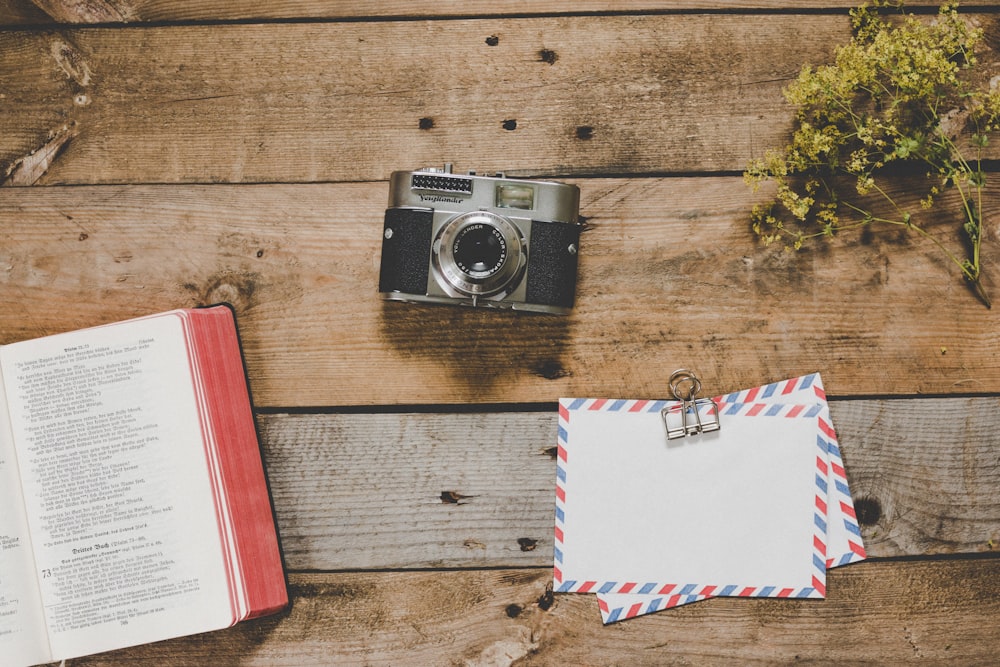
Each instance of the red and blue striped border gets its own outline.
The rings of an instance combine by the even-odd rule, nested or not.
[[[748,403],[790,395],[794,392],[811,389],[818,399],[825,401],[826,397],[819,373],[813,373],[807,375],[731,393],[716,398],[716,402],[737,403]],[[796,403],[803,403],[800,399],[796,398]]]
[[[847,551],[835,558],[828,558],[827,568],[837,567],[866,559],[866,553],[849,486],[843,461],[836,434],[831,424],[822,417],[819,421],[820,429],[818,440],[819,447],[826,447],[830,470],[830,478],[833,483],[829,493],[829,501],[838,503],[844,527],[847,533]]]
[[[556,504],[553,577],[555,592],[594,593],[630,593],[662,595],[634,608],[608,610],[609,623],[621,616],[628,617],[712,596],[773,597],[824,597],[826,566],[826,523],[829,486],[827,481],[829,441],[819,437],[816,444],[821,450],[817,457],[813,552],[814,573],[811,586],[795,589],[770,586],[742,588],[734,585],[672,584],[607,581],[603,582],[564,580],[562,572],[566,502],[566,465],[568,461],[568,430],[571,413],[578,410],[628,412],[658,412],[673,401],[590,399],[562,399],[559,405],[557,457]],[[742,399],[771,398],[776,390],[788,395],[797,388],[808,388],[818,376],[814,375],[727,395],[716,399],[721,414],[794,418],[817,418],[823,411],[823,406],[793,403],[725,402],[729,398]],[[821,386],[817,383],[817,396],[823,396]]]

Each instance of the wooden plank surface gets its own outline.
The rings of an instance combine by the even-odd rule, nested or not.
[[[0,137],[0,168],[30,155],[69,124],[75,134],[40,183],[280,182],[382,180],[391,170],[451,162],[486,171],[560,174],[740,170],[752,154],[785,140],[791,118],[779,90],[805,63],[828,60],[834,44],[848,38],[848,19],[828,16],[774,16],[632,15],[628,16],[320,24],[176,26],[141,29],[91,29],[0,33],[0,69],[11,74],[0,107],[6,130]],[[773,36],[810,33],[812,39],[789,42]]]
[[[921,660],[936,664],[992,664],[1000,637],[1000,626],[992,622],[1000,613],[1000,559],[953,562],[871,562],[830,572],[828,599],[817,601],[716,599],[602,628],[595,600],[587,595],[551,595],[546,588],[551,582],[548,571],[526,570],[450,571],[428,573],[302,574],[291,578],[295,604],[289,613],[224,631],[122,651],[108,656],[72,661],[73,667],[128,664],[241,665],[536,665],[791,664],[904,664]]]
[[[0,25],[34,25],[52,23],[75,23],[84,24],[116,22],[289,20],[294,19],[337,19],[366,17],[421,17],[523,15],[560,13],[630,12],[723,11],[735,12],[757,10],[843,10],[858,5],[857,0],[831,0],[821,3],[811,0],[620,0],[612,2],[607,0],[553,0],[543,3],[526,0],[467,0],[460,2],[445,0],[418,0],[411,2],[327,2],[320,0],[301,0],[277,3],[260,0],[240,0],[224,3],[194,2],[177,2],[173,0],[91,0],[84,2],[61,0],[0,0]],[[931,0],[910,0],[907,7],[935,7],[941,3]],[[961,5],[972,7],[989,5],[991,0],[965,0]]]
[[[54,136],[72,135],[37,183],[280,182],[382,180],[393,170],[447,162],[516,175],[730,171],[743,169],[749,159],[786,140],[792,116],[779,91],[806,63],[828,62],[834,46],[849,37],[845,16],[667,15],[320,24],[177,26],[136,29],[89,29],[0,33],[0,69],[10,72],[0,104],[6,130],[0,137],[0,174],[48,146]],[[976,15],[977,22],[995,27],[993,15]]]
[[[46,152],[53,157],[32,183],[295,182],[382,180],[392,171],[451,162],[471,168],[520,175],[575,175],[737,171],[765,150],[786,143],[793,114],[779,92],[806,64],[829,62],[835,46],[850,37],[846,16],[674,14],[555,18],[173,26],[132,29],[107,28],[0,32],[0,69],[8,73],[0,105],[5,131],[0,136],[0,175]],[[973,18],[995,34],[997,17],[982,13]],[[996,53],[987,49],[981,58],[994,62]],[[53,138],[71,138],[53,147]]]
[[[285,558],[294,570],[326,570],[398,568],[542,566],[552,564],[556,417],[553,411],[458,414],[346,414],[264,415],[260,422]],[[1000,435],[995,428],[1000,398],[834,401],[831,407],[869,556],[888,557],[990,552],[1000,546]]]
[[[582,237],[577,306],[569,318],[382,302],[376,293],[386,184],[134,187],[12,188],[0,200],[0,308],[22,315],[0,321],[0,344],[174,307],[229,301],[238,309],[255,398],[259,406],[297,406],[546,402],[562,396],[663,397],[670,371],[690,366],[706,379],[705,391],[718,393],[821,370],[831,395],[960,394],[1000,392],[1000,309],[987,310],[968,290],[941,250],[906,235],[851,236],[795,254],[757,245],[748,227],[748,210],[755,198],[740,178],[580,179],[587,228]],[[983,250],[986,284],[1000,292],[1000,248],[992,228]],[[961,245],[954,220],[930,220],[958,251]],[[985,202],[987,216],[996,216],[999,203],[992,188]],[[915,193],[900,192],[895,194],[918,210]]]

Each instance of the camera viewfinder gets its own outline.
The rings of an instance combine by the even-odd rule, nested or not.
[[[532,210],[534,207],[534,188],[529,185],[506,183],[501,183],[496,185],[496,206],[499,208],[504,208],[526,210]]]

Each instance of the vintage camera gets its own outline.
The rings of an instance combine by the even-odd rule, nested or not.
[[[389,201],[384,221],[379,289],[385,299],[427,303],[446,303],[567,315],[574,303],[580,231],[578,187],[560,183],[505,178],[501,175],[454,174],[450,164],[443,169],[431,168],[414,171],[397,171],[391,175]]]

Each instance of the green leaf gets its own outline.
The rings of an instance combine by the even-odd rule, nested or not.
[[[902,159],[908,158],[911,154],[916,152],[921,145],[917,139],[910,137],[902,137],[897,142],[894,153],[898,157]]]

